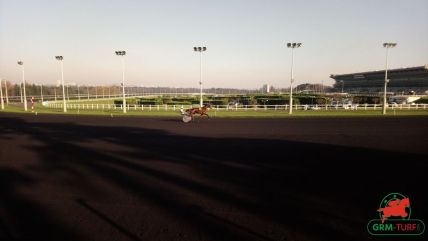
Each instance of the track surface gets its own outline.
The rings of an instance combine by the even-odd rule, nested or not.
[[[378,217],[376,210],[382,198],[390,192],[400,192],[410,197],[413,217],[428,221],[426,186],[428,163],[428,117],[372,118],[299,118],[277,119],[205,119],[185,124],[174,118],[123,118],[4,114],[0,113],[0,240],[261,240],[359,240],[374,239],[367,234],[366,227],[368,221]]]

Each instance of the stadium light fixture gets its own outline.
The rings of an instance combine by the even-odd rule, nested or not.
[[[387,94],[386,96],[387,90],[387,85],[389,81],[388,76],[388,64],[389,50],[390,48],[394,48],[397,44],[398,43],[383,43],[383,47],[386,48],[386,55],[385,72],[384,89],[383,103],[382,114],[384,115],[386,114],[386,110],[387,100],[386,101]]]
[[[18,65],[20,65],[22,69],[22,83],[21,83],[23,86],[23,98],[22,100],[24,104],[24,110],[27,111],[27,104],[26,93],[26,89],[25,74],[24,65],[23,61],[19,60],[18,62],[17,60]],[[22,94],[21,97],[22,99]]]
[[[292,114],[292,107],[293,103],[292,99],[293,89],[294,75],[293,71],[294,67],[294,49],[302,46],[302,43],[287,43],[287,46],[289,49],[290,47],[292,52],[291,57],[291,72],[290,89],[289,106],[289,114]]]
[[[64,79],[63,62],[63,56],[55,56],[55,57],[59,62],[60,60],[61,76],[62,89],[63,95],[63,112],[67,112],[66,101],[65,92]]]
[[[202,87],[202,53],[206,51],[207,49],[207,47],[195,47],[193,48],[195,52],[199,52],[200,54],[200,82],[199,80],[200,88],[200,107],[204,106],[203,105]]]
[[[123,99],[122,103],[123,113],[126,113],[126,100],[125,95],[126,97],[125,90],[125,67],[124,56],[126,55],[126,51],[115,51],[115,53],[117,56],[121,56],[122,68],[122,91]]]

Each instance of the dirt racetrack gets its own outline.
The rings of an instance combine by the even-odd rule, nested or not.
[[[368,240],[378,240],[367,233],[366,226],[369,220],[380,217],[376,211],[383,197],[392,192],[399,192],[410,197],[412,216],[428,222],[426,185],[428,166],[428,117],[397,117],[246,119],[205,119],[185,124],[179,118],[101,117],[0,114],[0,240],[163,240]]]

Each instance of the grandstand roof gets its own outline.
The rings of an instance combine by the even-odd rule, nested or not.
[[[428,64],[426,64],[426,65],[414,67],[401,68],[393,69],[388,69],[388,74],[404,73],[408,73],[409,74],[415,72],[426,72],[428,75]],[[334,75],[336,74],[331,74],[330,77],[334,79],[337,79],[355,76],[362,75],[373,75],[384,74],[386,70],[378,70],[376,71],[359,72],[355,73],[343,74]]]
[[[428,91],[428,64],[423,66],[392,69],[388,70],[388,77],[389,81],[388,85],[388,89],[392,91],[408,91],[412,90],[421,93]],[[385,70],[381,70],[379,71],[373,71],[353,73],[337,75],[332,74],[330,77],[336,80],[334,86],[337,90],[341,88],[349,92],[374,92],[383,90],[385,75]]]

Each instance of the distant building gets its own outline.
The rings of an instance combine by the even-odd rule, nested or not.
[[[270,93],[271,91],[271,86],[269,84],[265,84],[264,86],[263,84],[262,91],[264,93]]]
[[[389,82],[387,86],[387,91],[399,94],[410,94],[408,93],[424,94],[428,94],[428,65],[423,66],[406,68],[392,69],[388,70],[388,76]],[[378,71],[354,73],[337,75],[333,74],[330,77],[336,81],[334,85],[336,91],[352,93],[378,93],[383,92],[385,75],[385,70]]]

